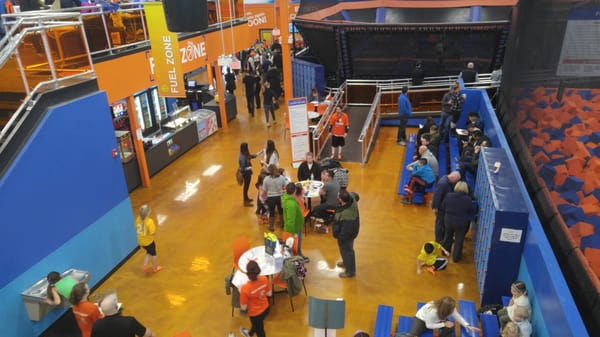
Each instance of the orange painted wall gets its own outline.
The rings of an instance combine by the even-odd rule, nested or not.
[[[184,49],[182,54],[183,62],[183,71],[187,73],[217,61],[219,55],[237,52],[250,47],[259,36],[260,29],[272,29],[275,23],[272,5],[259,5],[246,5],[246,15],[249,19],[248,24],[233,26],[233,44],[230,28],[226,28],[222,31],[217,31],[187,39],[179,41],[179,47]],[[153,71],[151,61],[151,52],[147,50],[94,64],[95,69],[100,89],[106,91],[111,103],[157,84],[153,80]],[[289,5],[290,18],[297,12],[298,4]],[[285,25],[286,28],[289,23],[289,18]]]

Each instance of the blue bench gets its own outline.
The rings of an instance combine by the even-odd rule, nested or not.
[[[428,329],[419,337],[433,337],[433,330],[429,329]],[[425,302],[418,302],[417,305],[417,310],[419,310],[424,304],[425,306]]]
[[[476,306],[474,302],[465,300],[459,300],[458,303],[460,313],[467,322],[472,326],[478,327],[478,319]],[[461,326],[461,336],[479,337],[479,332],[473,332],[467,329],[463,326]]]
[[[410,331],[414,317],[404,316],[400,315],[398,319],[398,324],[396,332],[401,333],[407,333]]]
[[[437,160],[438,158],[439,172],[438,179],[448,174],[448,153],[446,149],[447,145],[445,141],[443,140],[442,139],[439,145],[438,154]]]
[[[500,336],[498,319],[496,315],[488,314],[481,314],[480,317],[482,332],[483,337],[498,337]]]
[[[416,144],[416,135],[411,133],[408,137],[407,144],[405,150],[405,155],[400,177],[400,182],[398,188],[398,195],[408,195],[404,190],[404,186],[408,184],[411,176],[410,172],[406,167],[409,163],[413,162],[413,157]]]
[[[374,337],[389,337],[392,331],[393,307],[385,305],[380,304],[378,307],[377,314],[374,331]]]
[[[504,307],[507,307],[509,305],[511,298],[511,296],[502,296],[502,303]]]

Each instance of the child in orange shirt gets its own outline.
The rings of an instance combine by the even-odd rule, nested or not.
[[[264,324],[264,320],[269,313],[269,302],[268,297],[272,296],[272,291],[271,284],[267,277],[260,275],[261,270],[256,261],[250,260],[247,265],[246,269],[249,282],[242,286],[240,292],[240,305],[242,311],[247,311],[249,317],[252,325],[250,330],[243,327],[239,329],[244,337],[249,337],[255,334],[259,337],[265,337]]]
[[[332,160],[335,156],[335,148],[338,147],[338,152],[337,156],[338,160],[342,160],[342,148],[345,144],[345,139],[349,130],[349,122],[347,114],[342,111],[341,107],[337,106],[335,112],[332,116],[330,120],[330,125],[329,130],[332,135],[331,156]]]

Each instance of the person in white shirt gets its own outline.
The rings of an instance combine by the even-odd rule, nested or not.
[[[263,158],[260,162],[263,167],[263,168],[267,168],[270,164],[271,165],[279,166],[279,155],[277,149],[276,149],[274,141],[269,139],[266,142],[265,148],[263,154],[264,152],[264,156]]]
[[[521,337],[530,337],[532,333],[532,326],[529,320],[529,313],[526,308],[521,306],[517,306],[514,310],[513,315],[513,322],[520,328]]]
[[[429,302],[423,306],[417,311],[416,316],[413,320],[411,328],[409,333],[404,335],[417,337],[419,336],[428,329],[439,329],[438,334],[439,337],[446,337],[451,336],[456,322],[471,331],[475,331],[480,332],[479,328],[472,326],[456,311],[456,301],[451,297],[445,296],[437,300]],[[455,322],[450,321],[449,317],[454,318]]]
[[[505,324],[511,321],[514,321],[514,310],[518,307],[522,307],[526,309],[527,313],[527,317],[531,316],[531,308],[529,300],[527,294],[527,289],[525,283],[521,281],[517,280],[511,286],[511,291],[512,297],[510,301],[508,306],[503,309],[499,310],[497,314],[501,329]]]

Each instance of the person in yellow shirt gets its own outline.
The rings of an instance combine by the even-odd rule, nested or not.
[[[419,254],[417,258],[417,273],[420,274],[422,273],[422,267],[433,274],[435,274],[435,271],[444,269],[448,263],[448,258],[438,257],[438,254],[441,250],[446,256],[450,255],[448,251],[442,247],[442,245],[437,242],[433,241],[429,241],[423,245]]]
[[[149,205],[145,204],[139,208],[139,215],[136,219],[135,224],[139,245],[146,250],[146,254],[144,258],[143,267],[144,272],[149,272],[148,263],[151,258],[153,267],[152,269],[155,273],[161,270],[163,267],[157,264],[156,247],[154,239],[154,235],[156,231],[156,226],[153,220],[149,216],[151,210]]]

